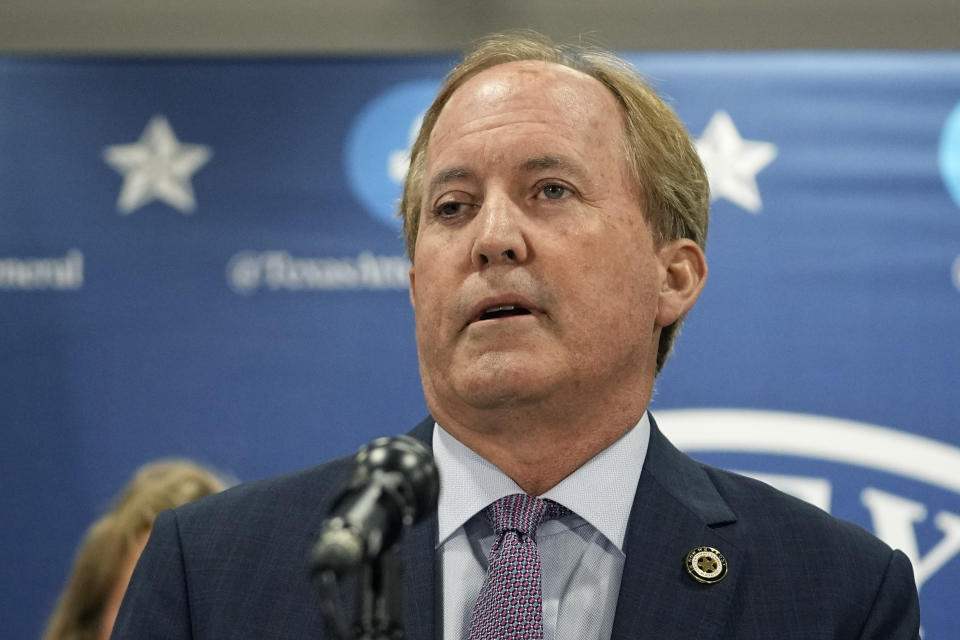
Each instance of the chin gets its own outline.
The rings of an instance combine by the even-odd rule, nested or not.
[[[473,367],[453,377],[454,390],[464,403],[476,409],[496,409],[518,407],[537,402],[549,396],[551,390],[556,387],[556,377],[548,376],[541,370],[521,366],[509,367]]]

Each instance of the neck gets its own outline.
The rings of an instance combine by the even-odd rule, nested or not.
[[[476,411],[448,412],[439,407],[431,407],[432,416],[454,437],[503,471],[528,494],[538,496],[546,492],[628,432],[641,419],[651,395],[641,393],[618,402],[593,403],[594,411],[585,410],[582,402],[573,407],[548,407],[539,402],[533,406],[516,406]]]

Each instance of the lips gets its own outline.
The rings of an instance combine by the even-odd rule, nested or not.
[[[527,309],[523,307],[515,305],[499,305],[483,311],[478,320],[480,321],[518,315],[529,315],[531,312]]]
[[[539,311],[535,307],[525,300],[517,299],[510,299],[508,300],[501,299],[497,300],[485,300],[474,307],[468,324],[518,316],[531,315]]]

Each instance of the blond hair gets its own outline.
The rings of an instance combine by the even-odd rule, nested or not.
[[[177,459],[153,462],[140,467],[132,479],[114,500],[109,511],[90,526],[78,548],[72,570],[47,625],[43,640],[87,640],[97,635],[106,601],[119,576],[121,566],[128,552],[145,533],[149,532],[156,517],[161,511],[179,506],[200,497],[221,491],[226,485],[216,474],[190,461]]]
[[[603,83],[619,101],[623,109],[628,162],[637,185],[645,217],[652,228],[656,244],[687,237],[705,249],[709,212],[709,183],[691,137],[674,112],[629,64],[606,50],[583,43],[556,44],[537,32],[525,30],[491,36],[479,41],[447,76],[436,98],[425,114],[420,132],[411,150],[411,159],[400,206],[407,251],[410,259],[414,259],[419,223],[426,154],[430,135],[441,112],[453,93],[470,78],[491,67],[514,61],[538,61],[558,64],[577,70]],[[657,358],[657,373],[661,370],[671,350],[682,319],[662,330]]]

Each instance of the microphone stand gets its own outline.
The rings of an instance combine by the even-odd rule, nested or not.
[[[402,568],[398,545],[394,544],[383,552],[374,560],[360,567],[360,574],[357,585],[358,599],[356,640],[402,640],[404,636],[402,622],[401,599]]]
[[[336,573],[332,570],[323,571],[318,577],[322,613],[326,621],[328,632],[342,640],[402,640],[404,636],[402,621],[402,563],[397,544],[393,544],[372,560],[365,562],[358,567],[356,613],[353,625],[348,624],[341,602]]]
[[[347,486],[335,501],[312,549],[309,560],[320,594],[321,609],[329,634],[341,640],[402,640],[404,636],[402,621],[402,565],[398,542],[404,530],[426,514],[436,509],[439,487],[439,474],[429,449],[411,436],[399,436],[391,438],[378,438],[361,449],[356,456],[355,465],[348,478]],[[356,576],[356,618],[351,628],[343,609],[338,581],[347,572]]]

